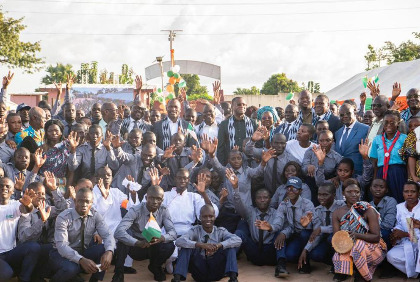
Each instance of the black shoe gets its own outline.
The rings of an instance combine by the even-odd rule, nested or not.
[[[228,276],[230,277],[229,281],[227,282],[238,282],[237,275],[238,274],[234,272],[230,272]]]
[[[289,276],[289,272],[287,271],[285,266],[282,264],[280,263],[276,266],[275,271],[275,277],[279,278],[280,277],[285,278],[283,277],[287,277]]]
[[[338,273],[336,273],[333,278],[333,281],[337,282],[341,282],[346,280],[351,276],[347,275]]]
[[[155,266],[149,265],[148,267],[149,271],[151,271],[154,275],[154,279],[157,281],[164,281],[166,280],[166,276],[164,270],[163,272],[163,268],[160,266]]]
[[[112,282],[124,282],[124,273],[118,272],[119,271],[115,272],[112,278]]]
[[[100,281],[96,278],[92,276],[91,276],[89,280],[89,282],[97,282]]]
[[[128,267],[124,266],[124,274],[135,274],[137,273],[136,269],[132,268],[133,267]]]
[[[329,273],[335,274],[335,271],[334,266],[331,266],[330,271],[329,269]]]
[[[299,274],[310,274],[311,272],[311,267],[309,261],[307,261],[306,264],[303,264],[302,268],[301,268],[298,270]]]
[[[181,275],[177,274],[174,274],[174,276],[172,280],[170,281],[173,282],[180,282],[181,280]]]

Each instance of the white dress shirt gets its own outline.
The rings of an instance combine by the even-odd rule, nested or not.
[[[218,127],[217,122],[215,122],[210,126],[206,124],[203,127],[200,138],[205,134],[210,138],[213,139],[218,137]],[[199,125],[198,125],[196,126],[195,127],[195,131],[198,137],[199,131]]]
[[[168,118],[168,120],[171,136],[178,132],[178,122],[179,118],[176,122],[171,122],[173,121]]]
[[[341,148],[341,144],[344,136],[346,132],[347,128],[349,128],[347,135],[347,139],[348,137],[349,136],[351,132],[353,127],[354,127],[356,121],[355,121],[351,124],[350,125],[350,126],[344,128],[342,136],[341,136],[339,145]]]

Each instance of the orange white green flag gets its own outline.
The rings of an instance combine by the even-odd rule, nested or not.
[[[155,218],[152,213],[150,213],[150,217],[146,225],[145,224],[145,228],[142,233],[143,237],[149,242],[153,239],[151,238],[160,238],[161,236],[161,229],[158,224]]]

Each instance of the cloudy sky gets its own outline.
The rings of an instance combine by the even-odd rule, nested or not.
[[[20,39],[26,41],[41,41],[42,51],[40,55],[44,57],[47,65],[59,62],[72,64],[77,71],[82,62],[98,61],[99,68],[120,73],[122,64],[127,63],[136,73],[144,75],[144,68],[151,64],[156,56],[163,55],[169,59],[169,43],[163,29],[181,29],[174,43],[176,59],[196,60],[220,65],[222,70],[222,87],[227,94],[239,87],[261,86],[272,74],[284,72],[288,77],[300,82],[314,81],[321,83],[321,91],[327,91],[364,69],[366,65],[364,58],[369,43],[379,47],[386,41],[398,43],[413,38],[411,32],[420,30],[418,19],[420,4],[418,0],[395,1],[391,0],[369,0],[365,1],[349,0],[199,0],[168,0],[164,1],[136,0],[1,0],[2,10],[12,17],[25,17],[24,22],[27,26]],[[31,91],[40,86],[40,80],[46,73],[25,74],[15,69],[15,78],[10,88],[11,92]],[[211,86],[211,79],[202,78],[202,84]],[[0,72],[5,73],[8,69],[0,65]],[[160,83],[152,80],[151,85]]]

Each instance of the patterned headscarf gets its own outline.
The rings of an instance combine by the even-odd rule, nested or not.
[[[257,120],[261,121],[262,117],[265,112],[270,112],[272,114],[274,123],[276,123],[279,119],[277,112],[274,107],[269,106],[265,106],[261,108],[257,111]]]

